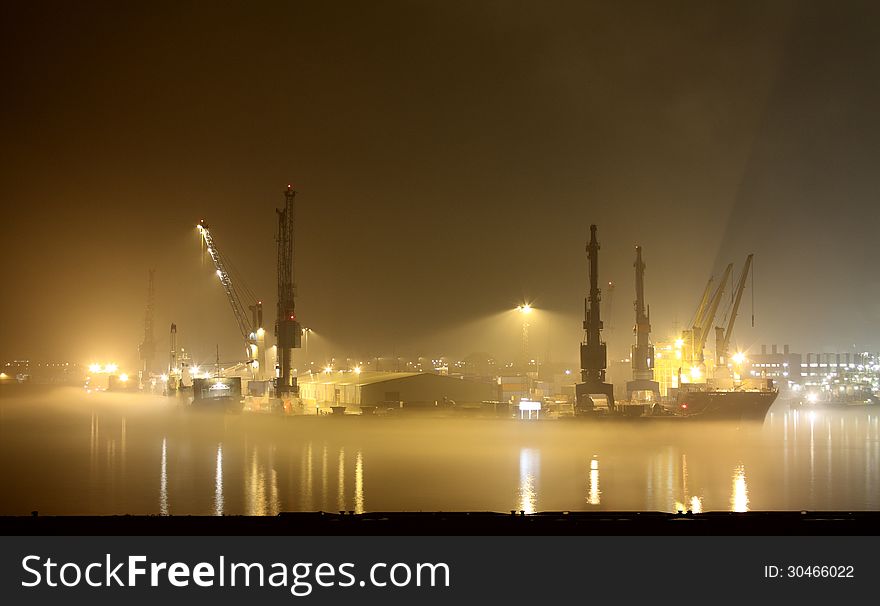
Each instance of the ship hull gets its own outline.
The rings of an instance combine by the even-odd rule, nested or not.
[[[774,390],[758,391],[726,391],[706,390],[704,391],[692,391],[680,394],[677,403],[675,414],[691,417],[698,417],[703,419],[763,421],[769,409],[778,396],[778,392]]]

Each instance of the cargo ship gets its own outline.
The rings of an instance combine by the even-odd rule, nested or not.
[[[763,421],[769,409],[778,396],[778,390],[770,386],[754,389],[745,388],[721,389],[679,389],[673,404],[665,406],[668,413],[688,417],[699,417],[703,419],[712,420]]]
[[[242,395],[241,377],[216,377],[214,378],[198,378],[193,380],[193,399],[190,407],[194,410],[217,412],[240,413],[244,406],[244,399]]]

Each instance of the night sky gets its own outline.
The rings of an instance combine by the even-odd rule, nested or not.
[[[615,281],[608,337],[613,351],[626,351],[631,341],[634,245],[643,245],[655,341],[689,321],[709,274],[756,253],[754,330],[749,291],[734,339],[742,346],[787,342],[800,352],[880,348],[880,272],[876,267],[880,221],[880,19],[872,3],[722,2],[410,2],[161,3],[5,2],[0,10],[2,89],[0,268],[0,358],[135,361],[142,331],[148,268],[156,268],[156,334],[163,361],[169,322],[177,322],[181,341],[200,358],[211,358],[216,344],[232,360],[242,342],[212,267],[202,264],[195,224],[206,218],[223,250],[267,303],[268,325],[275,321],[275,211],[289,182],[297,188],[297,314],[316,334],[315,348],[340,355],[464,355],[477,350],[513,357],[518,341],[516,318],[504,313],[526,298],[537,306],[532,337],[538,354],[576,361],[586,275],[585,244],[591,222],[599,225],[602,282]]]

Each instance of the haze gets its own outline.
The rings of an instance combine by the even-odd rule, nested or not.
[[[617,283],[608,324],[620,350],[631,344],[633,246],[644,245],[654,338],[663,338],[689,320],[709,273],[755,252],[755,328],[741,320],[736,337],[740,344],[787,343],[802,351],[880,349],[880,273],[876,272],[880,144],[877,9],[868,3],[764,3],[406,2],[216,6],[27,3],[4,3],[0,25],[4,78],[0,175],[3,202],[0,226],[3,290],[0,300],[0,357],[135,361],[142,330],[148,268],[156,268],[156,321],[159,352],[167,351],[167,324],[177,322],[182,344],[202,359],[241,349],[240,336],[210,265],[202,265],[195,225],[202,217],[211,224],[219,244],[267,304],[267,325],[272,325],[275,296],[275,212],[288,182],[297,188],[297,311],[327,355],[515,353],[519,326],[504,314],[525,299],[547,313],[535,324],[535,342],[556,359],[576,360],[586,276],[585,244],[590,223],[599,224],[601,280]]]

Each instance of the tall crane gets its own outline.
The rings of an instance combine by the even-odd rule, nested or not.
[[[607,352],[606,343],[600,338],[603,325],[600,316],[600,306],[601,296],[598,284],[598,258],[599,244],[596,237],[597,225],[590,225],[591,237],[586,249],[589,263],[589,296],[585,300],[584,340],[580,347],[581,378],[583,382],[576,385],[576,404],[579,411],[586,412],[593,409],[592,394],[601,394],[606,396],[609,410],[614,410],[615,406],[612,384],[605,382],[607,363]]]
[[[632,347],[631,355],[632,367],[632,380],[627,383],[626,387],[629,401],[633,399],[633,392],[651,392],[658,401],[660,396],[659,383],[654,380],[654,348],[650,341],[650,308],[645,303],[644,282],[645,264],[642,259],[642,246],[636,246],[636,258],[634,264],[636,298],[634,302],[635,316],[635,323],[633,331],[637,341]]]
[[[240,332],[245,341],[247,359],[254,379],[261,380],[265,375],[265,331],[262,325],[262,301],[257,300],[240,278],[234,282],[230,274],[233,269],[227,258],[218,249],[211,231],[203,219],[197,226],[205,249],[212,259],[216,272],[230,305]]]
[[[283,210],[275,209],[278,216],[277,247],[277,270],[278,292],[276,323],[275,329],[278,351],[276,375],[276,393],[281,395],[298,393],[296,380],[292,375],[292,349],[301,347],[302,329],[296,317],[295,304],[296,288],[294,278],[294,246],[295,210],[294,201],[296,192],[289,184],[284,192],[285,204]]]
[[[730,340],[737,316],[742,297],[751,268],[754,254],[749,254],[746,260],[735,290],[733,296],[731,307],[728,313],[728,321],[726,329],[720,326],[715,326],[716,338],[716,368],[726,367],[728,361]]]

